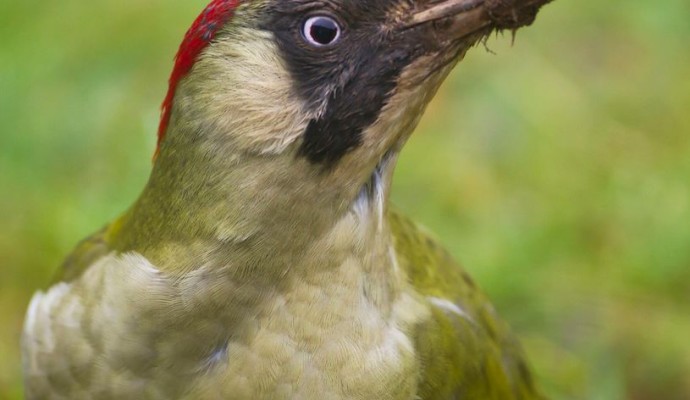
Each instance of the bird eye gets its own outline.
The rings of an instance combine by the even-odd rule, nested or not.
[[[326,16],[313,16],[305,21],[303,27],[303,35],[306,41],[310,44],[319,47],[330,45],[336,42],[340,38],[341,29],[337,22],[333,18]]]

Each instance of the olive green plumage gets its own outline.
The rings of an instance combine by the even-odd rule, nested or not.
[[[507,326],[496,314],[491,304],[471,278],[432,237],[422,231],[410,220],[398,212],[390,212],[389,217],[400,262],[414,288],[424,295],[451,300],[467,313],[468,319],[436,308],[432,311],[433,319],[418,328],[415,342],[424,366],[419,395],[421,399],[452,399],[462,393],[462,398],[475,399],[540,399],[534,385],[519,344]]]
[[[387,213],[400,266],[410,284],[419,293],[424,296],[452,301],[466,314],[462,316],[440,308],[431,308],[431,318],[414,328],[414,344],[421,366],[417,398],[427,400],[444,400],[460,398],[490,400],[520,400],[543,399],[536,389],[519,344],[505,323],[498,317],[489,301],[465,270],[457,264],[438,242],[398,211],[392,210]],[[113,251],[111,242],[118,233],[122,219],[119,219],[78,244],[58,271],[58,276],[54,283],[75,281],[97,259]]]

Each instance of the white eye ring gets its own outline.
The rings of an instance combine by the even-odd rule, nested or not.
[[[317,47],[322,47],[334,44],[339,40],[341,33],[341,29],[337,21],[331,17],[322,15],[320,16],[313,16],[309,18],[304,22],[302,32],[304,39],[310,44]]]

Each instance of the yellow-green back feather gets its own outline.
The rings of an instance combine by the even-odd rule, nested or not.
[[[423,232],[408,219],[395,211],[390,211],[389,218],[399,262],[416,291],[438,306],[432,308],[432,319],[417,329],[415,342],[422,365],[419,398],[428,400],[464,398],[469,399],[536,399],[541,398],[535,388],[519,344],[503,321],[499,319],[489,301],[468,275],[435,240]]]

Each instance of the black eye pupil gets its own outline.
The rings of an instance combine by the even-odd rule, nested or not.
[[[334,40],[338,32],[337,26],[330,20],[324,19],[320,19],[312,25],[310,32],[311,37],[317,42],[323,44],[328,44]]]
[[[319,16],[317,17],[313,17],[308,20],[305,25],[305,34],[308,40],[318,45],[327,45],[333,43],[338,37],[340,28],[334,20],[328,17]]]

